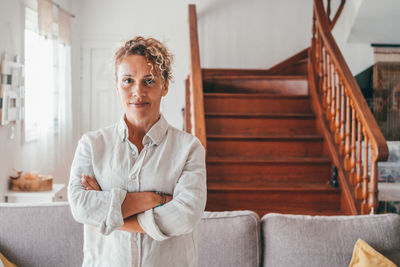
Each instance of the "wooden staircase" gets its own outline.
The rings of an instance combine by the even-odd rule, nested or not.
[[[194,5],[189,5],[189,26],[191,54],[190,74],[186,82],[185,131],[197,136],[207,151],[207,175],[208,199],[206,210],[218,211],[247,209],[255,211],[261,216],[270,212],[316,215],[338,215],[373,214],[378,212],[377,163],[387,160],[388,152],[386,142],[364,98],[341,53],[331,32],[343,9],[346,0],[342,0],[335,15],[331,16],[330,0],[325,7],[323,0],[314,0],[311,46],[268,69],[247,70],[237,69],[202,69],[200,63],[196,9]],[[334,175],[338,187],[332,187],[330,181]]]
[[[330,185],[332,162],[323,152],[324,139],[317,133],[315,116],[312,110],[308,90],[308,81],[304,75],[269,75],[261,74],[256,71],[224,70],[210,70],[204,69],[203,74],[204,100],[206,124],[207,148],[207,172],[208,200],[206,210],[216,211],[246,209],[255,211],[261,216],[269,212],[301,214],[340,214],[340,190]]]

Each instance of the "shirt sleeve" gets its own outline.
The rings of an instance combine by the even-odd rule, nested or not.
[[[127,193],[124,189],[114,188],[109,191],[105,191],[85,190],[81,182],[81,173],[94,175],[92,160],[92,149],[88,138],[85,134],[79,142],[75,154],[71,167],[70,178],[68,186],[68,201],[69,201],[72,214],[75,220],[83,224],[88,224],[99,228],[99,232],[105,235],[108,235],[116,229],[124,224],[121,207]]]
[[[205,207],[207,195],[206,182],[205,150],[197,138],[195,143],[192,147],[180,177],[174,191],[172,200],[163,206],[148,210],[137,215],[138,222],[145,232],[155,240],[162,241],[170,237],[184,234],[192,232],[202,217]]]

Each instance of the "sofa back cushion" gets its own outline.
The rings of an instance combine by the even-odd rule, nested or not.
[[[205,212],[199,226],[198,236],[199,240],[199,267],[203,267],[216,266],[220,267],[229,266],[239,266],[243,267],[250,266],[252,267],[260,265],[260,243],[261,245],[260,236],[259,218],[257,214],[251,211],[234,211],[230,212]]]
[[[81,266],[83,258],[83,225],[78,223],[73,219],[68,202],[58,202],[49,204],[36,204],[32,205],[22,204],[0,203],[0,251],[12,262],[21,267],[27,266],[38,267],[48,266],[67,267]]]
[[[83,225],[73,219],[68,202],[58,202],[49,204],[20,204],[0,203],[0,251],[12,262],[18,266],[41,267],[45,266],[70,267],[81,266],[83,261]],[[260,260],[260,231],[258,215],[250,211],[236,211],[232,212],[205,212],[204,216],[200,223],[198,232],[199,242],[199,266],[259,266]]]
[[[400,216],[395,214],[380,215],[348,216],[310,216],[294,215],[268,214],[263,217],[261,221],[262,226],[263,246],[263,266],[271,266],[275,267],[284,266],[305,266],[309,267],[318,266],[328,266],[332,267],[339,266],[348,266],[352,256],[353,248],[358,238],[363,239],[376,250],[398,265],[400,264]]]

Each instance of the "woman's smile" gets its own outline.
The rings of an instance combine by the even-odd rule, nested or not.
[[[145,101],[131,101],[128,103],[131,107],[132,106],[136,108],[142,108],[146,107],[150,105],[150,103]]]

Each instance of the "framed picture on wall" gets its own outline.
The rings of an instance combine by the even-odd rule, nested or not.
[[[23,64],[19,63],[19,57],[15,56],[13,60],[9,60],[7,54],[4,52],[1,58],[0,73],[1,78],[0,81],[0,125],[5,125],[11,122],[17,121],[23,119],[24,91],[24,73]]]

